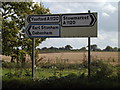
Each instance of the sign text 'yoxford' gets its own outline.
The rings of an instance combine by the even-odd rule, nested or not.
[[[60,16],[58,15],[30,15],[29,17],[28,15],[27,21],[30,23],[58,23],[60,20]]]

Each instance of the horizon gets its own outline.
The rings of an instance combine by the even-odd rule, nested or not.
[[[96,38],[91,38],[91,45],[96,44],[98,45],[98,48],[104,49],[106,46],[119,47],[118,42],[118,7],[119,9],[117,0],[115,1],[117,2],[110,2],[106,0],[106,1],[97,2],[97,0],[93,0],[96,2],[80,2],[80,0],[74,2],[70,1],[63,1],[59,2],[59,0],[57,1],[52,0],[52,1],[47,0],[49,1],[42,0],[42,2],[45,8],[49,8],[51,13],[53,14],[68,13],[87,13],[89,9],[92,12],[98,12],[98,34]],[[87,46],[88,41],[87,37],[85,38],[81,38],[81,37],[79,38],[48,38],[40,44],[37,48],[48,47],[52,47],[50,46],[57,47],[64,47],[66,45],[70,45],[74,47],[72,48],[78,49],[76,48],[83,47]],[[38,0],[33,0],[38,2],[40,1]],[[77,8],[81,8],[81,10],[79,9]]]

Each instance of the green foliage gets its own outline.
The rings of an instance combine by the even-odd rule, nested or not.
[[[66,45],[65,48],[65,50],[71,50],[73,47],[69,45]]]
[[[10,72],[9,72],[5,74],[4,77],[11,78],[13,78],[13,74]]]
[[[109,75],[112,75],[113,71],[113,70],[112,66],[105,63],[101,60],[96,60],[92,62],[91,63],[92,76],[93,75],[97,76],[99,78],[102,77],[100,78],[104,77],[103,78],[105,77],[109,77]]]
[[[61,70],[58,68],[54,68],[57,66],[52,66],[51,68],[47,69],[47,68],[45,69],[41,68],[36,70],[36,72],[35,76],[37,76],[38,77],[34,79],[34,82],[31,78],[31,69],[18,69],[20,68],[14,69],[10,69],[12,70],[3,74],[3,88],[12,88],[14,85],[14,88],[21,88],[19,87],[26,88],[92,88],[120,88],[120,69],[119,65],[112,67],[112,66],[107,64],[100,60],[96,60],[98,61],[93,61],[91,64],[91,70],[93,70],[90,77],[88,77],[85,71],[85,69],[69,69],[63,68],[65,69]],[[113,74],[113,68],[115,68],[116,72],[115,73],[117,74]],[[4,73],[4,68],[3,71]],[[83,68],[85,68],[84,66]]]
[[[26,63],[23,65],[22,63],[18,63],[6,62],[2,62],[2,68],[10,68],[8,69],[16,68],[20,69],[21,68],[30,68],[31,66],[31,64],[30,63]]]
[[[83,47],[79,50],[82,51],[86,51],[86,47]]]
[[[3,80],[3,89],[6,88],[17,88],[15,89],[20,88],[22,89],[23,87],[24,89],[29,88],[37,88],[41,89],[50,88],[71,88],[69,89],[74,88],[99,88],[103,89],[104,87],[104,89],[109,88],[120,88],[120,84],[118,83],[120,83],[117,79],[115,80],[110,79],[112,78],[116,78],[118,77],[114,77],[108,78],[107,77],[104,79],[99,78],[95,79],[92,79],[96,77],[92,76],[89,78],[83,74],[79,75],[77,75],[72,73],[66,76],[61,77],[57,77],[55,76],[44,79],[35,79],[34,81],[31,79],[23,78],[19,79],[15,79]]]
[[[28,69],[26,69],[25,72],[24,76],[28,76],[28,77],[32,75],[30,70]]]
[[[5,68],[20,68],[22,66],[20,64],[8,62],[2,62],[2,67]]]
[[[106,51],[113,51],[113,48],[110,46],[105,46],[107,47],[103,50]]]
[[[32,42],[31,38],[25,38],[25,17],[26,15],[35,14],[50,14],[50,10],[49,9],[44,7],[42,3],[40,3],[40,6],[38,3],[28,2],[2,2],[2,10],[3,8],[2,13],[2,38],[3,36],[2,45],[3,43],[2,48],[3,52],[2,53],[3,55],[12,56],[10,57],[15,56],[15,59],[19,61],[21,60],[22,62],[22,56],[27,53],[27,54],[31,55],[32,43]],[[46,39],[44,38],[36,38],[35,41],[35,48]],[[19,49],[20,47],[21,49],[21,50]]]
[[[31,71],[28,69],[10,69],[10,71],[4,74],[3,77],[4,78],[6,78],[7,80],[7,78],[11,79],[12,78],[16,78],[29,77],[31,76]]]

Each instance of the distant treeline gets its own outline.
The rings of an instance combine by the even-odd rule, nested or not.
[[[52,46],[48,48],[46,47],[40,48],[42,49],[38,48],[38,50],[44,51],[48,50],[46,51],[87,51],[88,46],[80,48],[81,49],[72,49],[74,48],[70,45],[66,45],[65,47],[58,47],[60,48],[54,47]],[[103,49],[97,48],[99,47],[95,44],[94,44],[92,45],[91,46],[91,51],[116,51],[114,52],[120,51],[120,48],[116,47],[107,46]]]

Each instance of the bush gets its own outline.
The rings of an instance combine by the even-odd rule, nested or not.
[[[5,68],[10,68],[8,69],[13,68],[31,68],[31,64],[27,63],[24,64],[20,63],[8,62],[2,62],[2,67]]]
[[[13,70],[6,73],[1,77],[6,78],[10,78],[8,79],[13,78],[19,78],[32,76],[31,71],[32,70],[26,69],[13,69]]]
[[[91,79],[96,77],[92,76],[90,77],[92,78],[88,78],[84,73],[79,76],[73,73],[72,73],[68,75],[63,77],[59,77],[59,78],[54,76],[44,79],[41,80],[39,79],[33,81],[32,79],[23,78],[19,79],[15,79],[3,80],[3,88],[19,88],[17,89],[22,88],[20,89],[25,88],[23,89],[31,88],[35,88],[33,89],[37,88],[41,89],[42,87],[42,89],[49,88],[71,88],[69,89],[76,88],[102,88],[100,89],[105,88],[103,89],[108,88],[120,88],[120,81],[117,81],[117,82],[111,79]],[[111,78],[113,78],[112,76]]]
[[[112,66],[107,64],[100,60],[96,60],[92,62],[91,61],[91,65],[92,75],[94,75],[99,78],[104,77],[102,78],[106,77],[110,77],[108,76],[112,75],[113,71]]]
[[[15,63],[7,62],[2,62],[2,67],[5,68],[15,68],[16,66],[16,64]]]
[[[5,74],[4,77],[11,78],[13,78],[13,73],[9,72]]]

